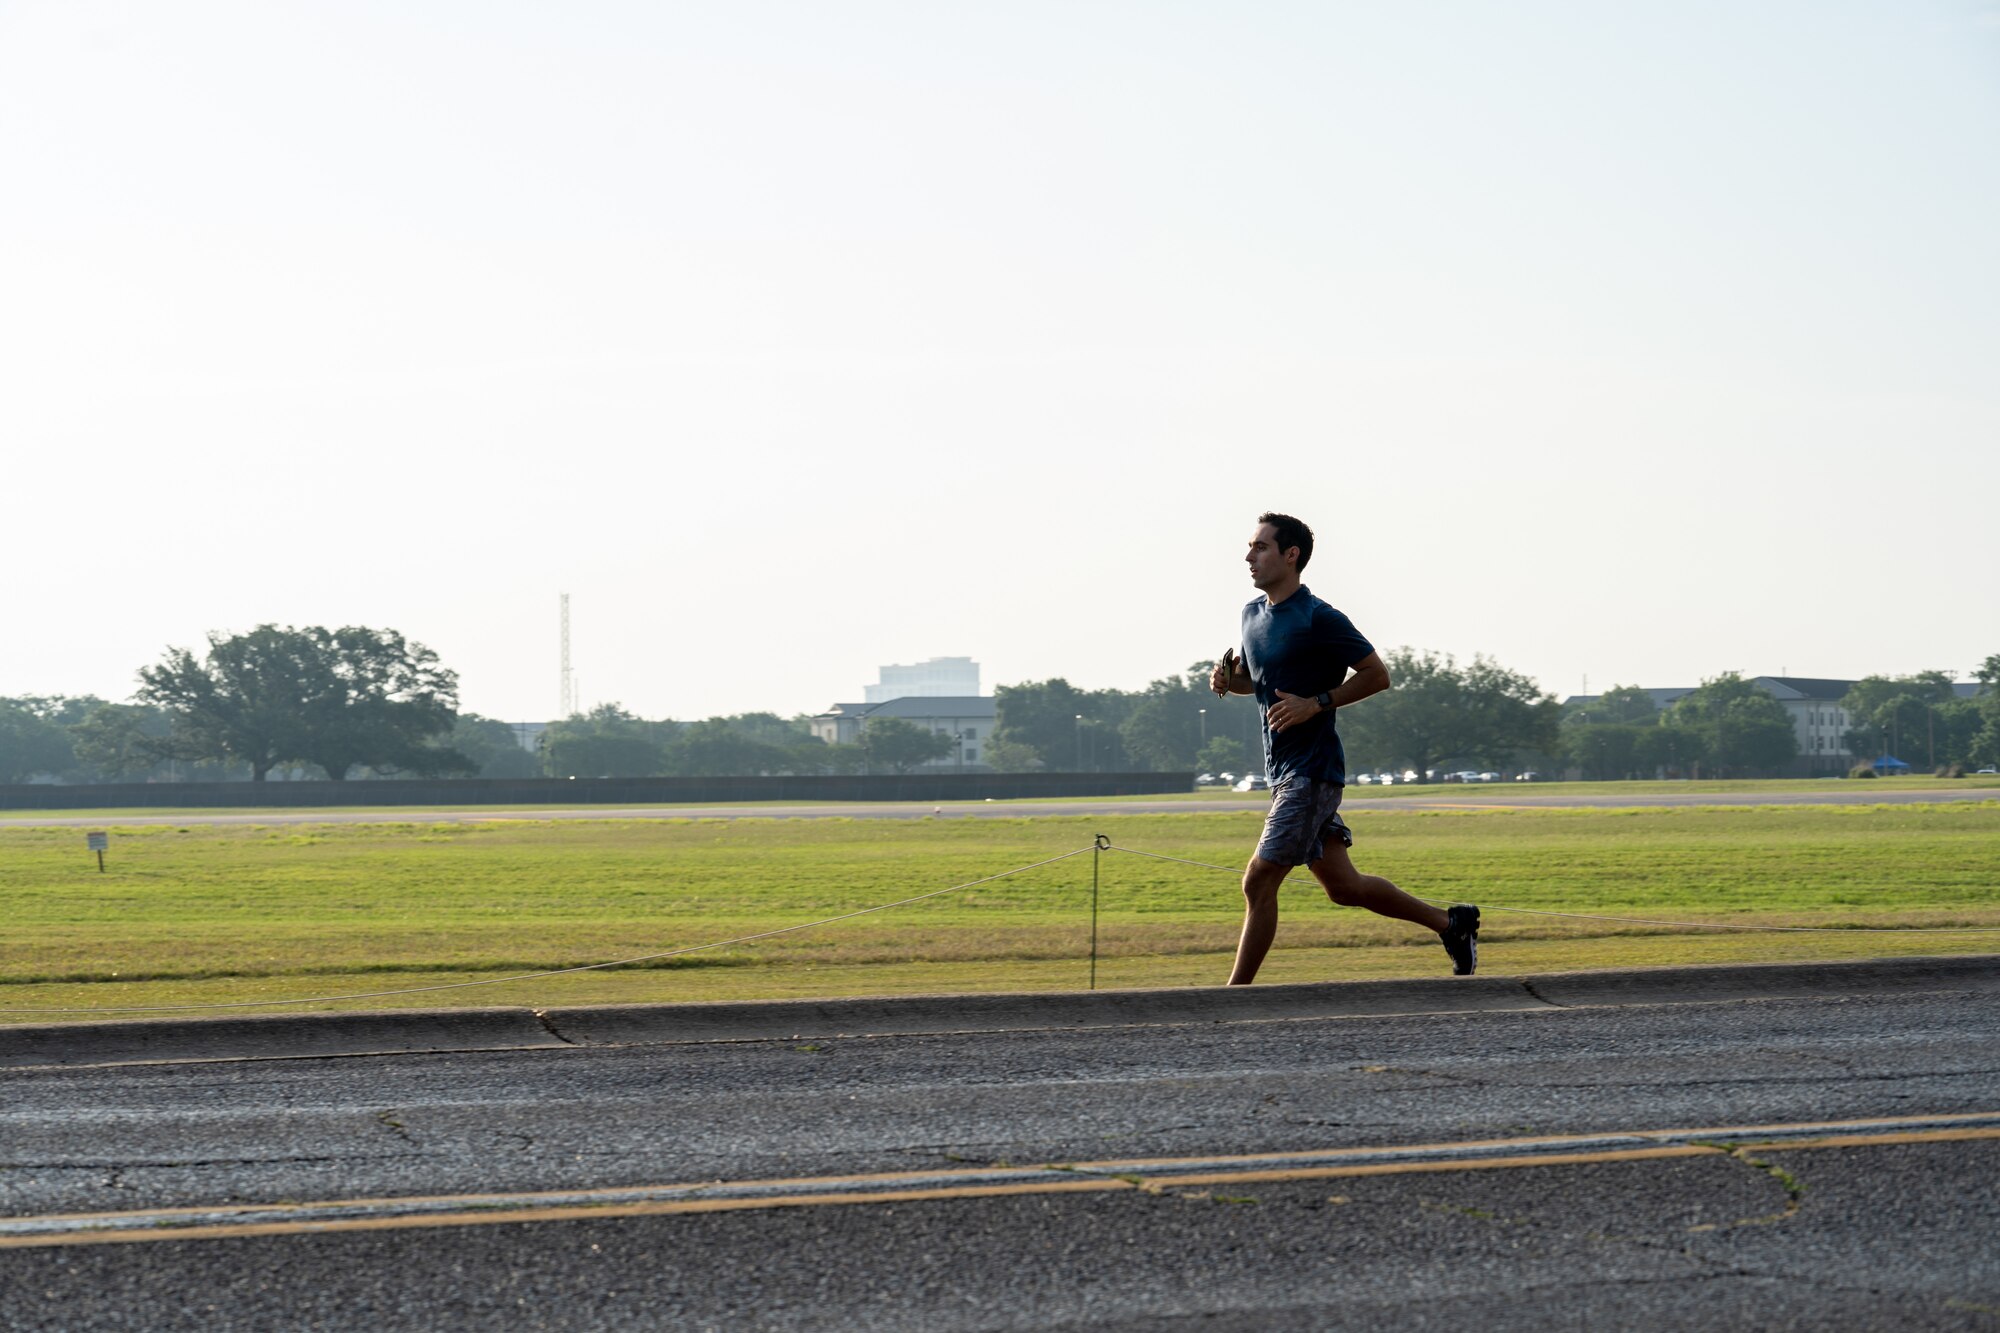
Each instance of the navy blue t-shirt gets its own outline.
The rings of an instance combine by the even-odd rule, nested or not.
[[[1337,688],[1350,669],[1376,651],[1344,614],[1311,594],[1303,585],[1276,606],[1261,596],[1247,604],[1242,615],[1242,653],[1257,698],[1266,718],[1263,725],[1266,774],[1273,787],[1292,777],[1345,784],[1344,756],[1332,711],[1324,711],[1310,720],[1274,734],[1268,723],[1268,709],[1278,701],[1277,691],[1308,698]]]

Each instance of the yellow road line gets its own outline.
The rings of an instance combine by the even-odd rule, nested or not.
[[[213,1239],[413,1228],[471,1226],[504,1223],[579,1220],[771,1209],[821,1205],[930,1201],[1019,1195],[1127,1191],[1137,1188],[1132,1182],[1111,1178],[1079,1178],[1061,1181],[896,1191],[877,1191],[722,1199],[661,1200],[620,1204],[402,1215],[384,1217],[230,1223],[207,1227],[112,1229],[0,1237],[0,1249],[173,1240]]]
[[[1659,1130],[1615,1130],[1596,1133],[1534,1136],[1424,1144],[1255,1154],[1113,1159],[1072,1163],[1076,1169],[1118,1171],[1168,1167],[1181,1163],[1282,1162],[1312,1155],[1314,1151],[1338,1152],[1347,1157],[1368,1154],[1407,1156],[1413,1154],[1527,1147],[1551,1143],[1621,1139],[1652,1140],[1685,1139],[1694,1136],[1749,1136],[1763,1134],[1791,1134],[1819,1130],[1835,1131],[1865,1127],[1936,1123],[1941,1121],[2000,1125],[2000,1112],[1947,1115],[1920,1115],[1786,1123],[1697,1127]]]
[[[1947,1128],[1780,1139],[1740,1138],[1728,1144],[1688,1143],[1550,1153],[1459,1156],[1224,1171],[1111,1174],[884,1189],[824,1188],[965,1177],[1101,1169],[1118,1163],[950,1172],[900,1172],[840,1177],[794,1178],[663,1187],[670,1190],[814,1188],[812,1193],[759,1193],[745,1196],[629,1199],[631,1188],[504,1195],[451,1195],[329,1201],[324,1203],[53,1214],[0,1219],[0,1224],[71,1223],[70,1229],[0,1235],[0,1249],[169,1240],[213,1239],[694,1214],[804,1207],[1144,1190],[1153,1193],[1204,1186],[1296,1182],[1339,1178],[1595,1164],[1726,1155],[1746,1147],[1769,1152],[2000,1139],[2000,1124],[1984,1123]],[[2000,1115],[1984,1113],[1974,1117],[1903,1117],[1853,1121],[1586,1136],[1549,1136],[1398,1148],[1340,1150],[1342,1155],[1524,1147],[1581,1138],[1649,1138],[1693,1134],[1722,1135],[1958,1119],[2000,1120]],[[343,1208],[422,1206],[462,1204],[457,1210],[362,1217],[312,1217],[299,1214]],[[1310,1154],[1161,1159],[1144,1162],[1156,1171],[1175,1162],[1267,1161]],[[255,1213],[261,1220],[178,1226],[162,1223],[221,1213]],[[510,1202],[537,1198],[605,1201],[517,1207]],[[147,1218],[147,1225],[116,1225]]]
[[[2000,1126],[1878,1135],[1853,1135],[1804,1140],[1747,1140],[1726,1145],[1692,1144],[1629,1149],[1609,1149],[1574,1153],[1420,1160],[1177,1175],[1146,1182],[1145,1187],[1158,1190],[1186,1186],[1298,1181],[1363,1176],[1467,1171],[1724,1155],[1739,1149],[1754,1148],[1762,1152],[1957,1141],[2000,1138]]]
[[[1904,1144],[1976,1140],[2000,1138],[2000,1128],[1969,1128],[1914,1132],[1898,1135],[1847,1135],[1800,1141],[1777,1141],[1737,1144],[1736,1147],[1754,1147],[1763,1152],[1794,1150],[1839,1149],[1880,1144]]]

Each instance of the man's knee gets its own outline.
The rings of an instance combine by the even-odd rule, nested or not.
[[[1254,906],[1275,902],[1281,886],[1289,867],[1266,861],[1254,855],[1244,873],[1242,887],[1246,902]]]

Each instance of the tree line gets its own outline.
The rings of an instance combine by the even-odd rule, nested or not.
[[[129,703],[88,696],[0,698],[0,783],[50,779],[73,782],[267,779],[272,773],[330,779],[464,776],[537,777],[903,772],[954,751],[956,740],[894,717],[871,721],[856,744],[830,744],[813,735],[807,718],[758,713],[688,722],[644,720],[611,703],[548,725],[533,752],[522,747],[512,724],[458,710],[458,679],[430,649],[391,630],[264,625],[241,635],[210,634],[205,654],[177,648],[139,672],[139,687]]]
[[[1259,706],[1250,696],[1216,697],[1208,688],[1211,662],[1198,662],[1139,691],[1081,690],[1061,678],[996,688],[996,728],[984,756],[993,767],[1006,771],[1030,770],[1256,772],[1263,768]],[[1351,772],[1386,770],[1426,772],[1452,761],[1496,768],[1546,754],[1558,738],[1558,704],[1530,679],[1481,656],[1463,666],[1452,656],[1403,648],[1384,654],[1396,687],[1339,713],[1337,721]]]
[[[1616,779],[1638,776],[1748,776],[1782,770],[1800,755],[1791,716],[1779,701],[1737,673],[1724,673],[1662,710],[1643,687],[1619,686],[1572,708],[1562,722],[1561,755],[1587,778]],[[1973,697],[1959,698],[1948,672],[1926,671],[1907,676],[1870,676],[1853,684],[1839,702],[1852,724],[1842,734],[1842,746],[1854,759],[1854,772],[1872,772],[1872,761],[1884,754],[1941,774],[2000,764],[2000,654],[1993,654],[1974,673],[1983,688]]]
[[[1948,673],[1935,670],[1895,677],[1869,676],[1853,685],[1841,702],[1852,723],[1843,736],[1845,748],[1863,760],[1887,754],[1919,767],[1942,771],[2000,765],[2000,654],[1988,655],[1975,674],[1984,689],[1972,698],[1959,698]]]
[[[643,719],[612,703],[550,724],[530,752],[509,723],[458,711],[458,678],[427,648],[390,629],[262,626],[242,635],[211,634],[204,654],[177,648],[139,672],[139,688],[127,703],[86,696],[0,698],[0,781],[264,780],[275,771],[291,777],[523,777],[901,773],[954,753],[957,739],[895,717],[869,721],[856,743],[832,744],[812,734],[809,717],[754,713],[689,721]],[[1578,769],[1585,777],[1748,776],[1782,770],[1798,755],[1794,729],[1783,705],[1737,673],[1719,674],[1664,710],[1640,687],[1620,686],[1565,710],[1531,679],[1480,655],[1463,664],[1450,655],[1404,648],[1384,654],[1396,687],[1342,712],[1338,720],[1351,771]],[[1207,688],[1211,663],[1199,661],[1140,690],[1080,689],[1061,677],[997,688],[995,730],[982,744],[983,766],[995,770],[1256,772],[1263,767],[1257,704],[1243,695],[1217,699]],[[1864,679],[1841,702],[1853,721],[1845,742],[1856,756],[1887,752],[1937,770],[2000,763],[2000,653],[1981,667],[1982,694],[1960,699],[1943,671]]]

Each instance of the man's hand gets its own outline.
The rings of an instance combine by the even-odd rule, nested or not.
[[[1276,691],[1279,701],[1267,710],[1267,716],[1272,732],[1278,733],[1311,719],[1324,711],[1315,698],[1298,696],[1280,690]]]
[[[1219,697],[1226,697],[1234,688],[1240,667],[1235,651],[1231,649],[1226,651],[1222,659],[1214,664],[1211,673],[1210,688]]]

